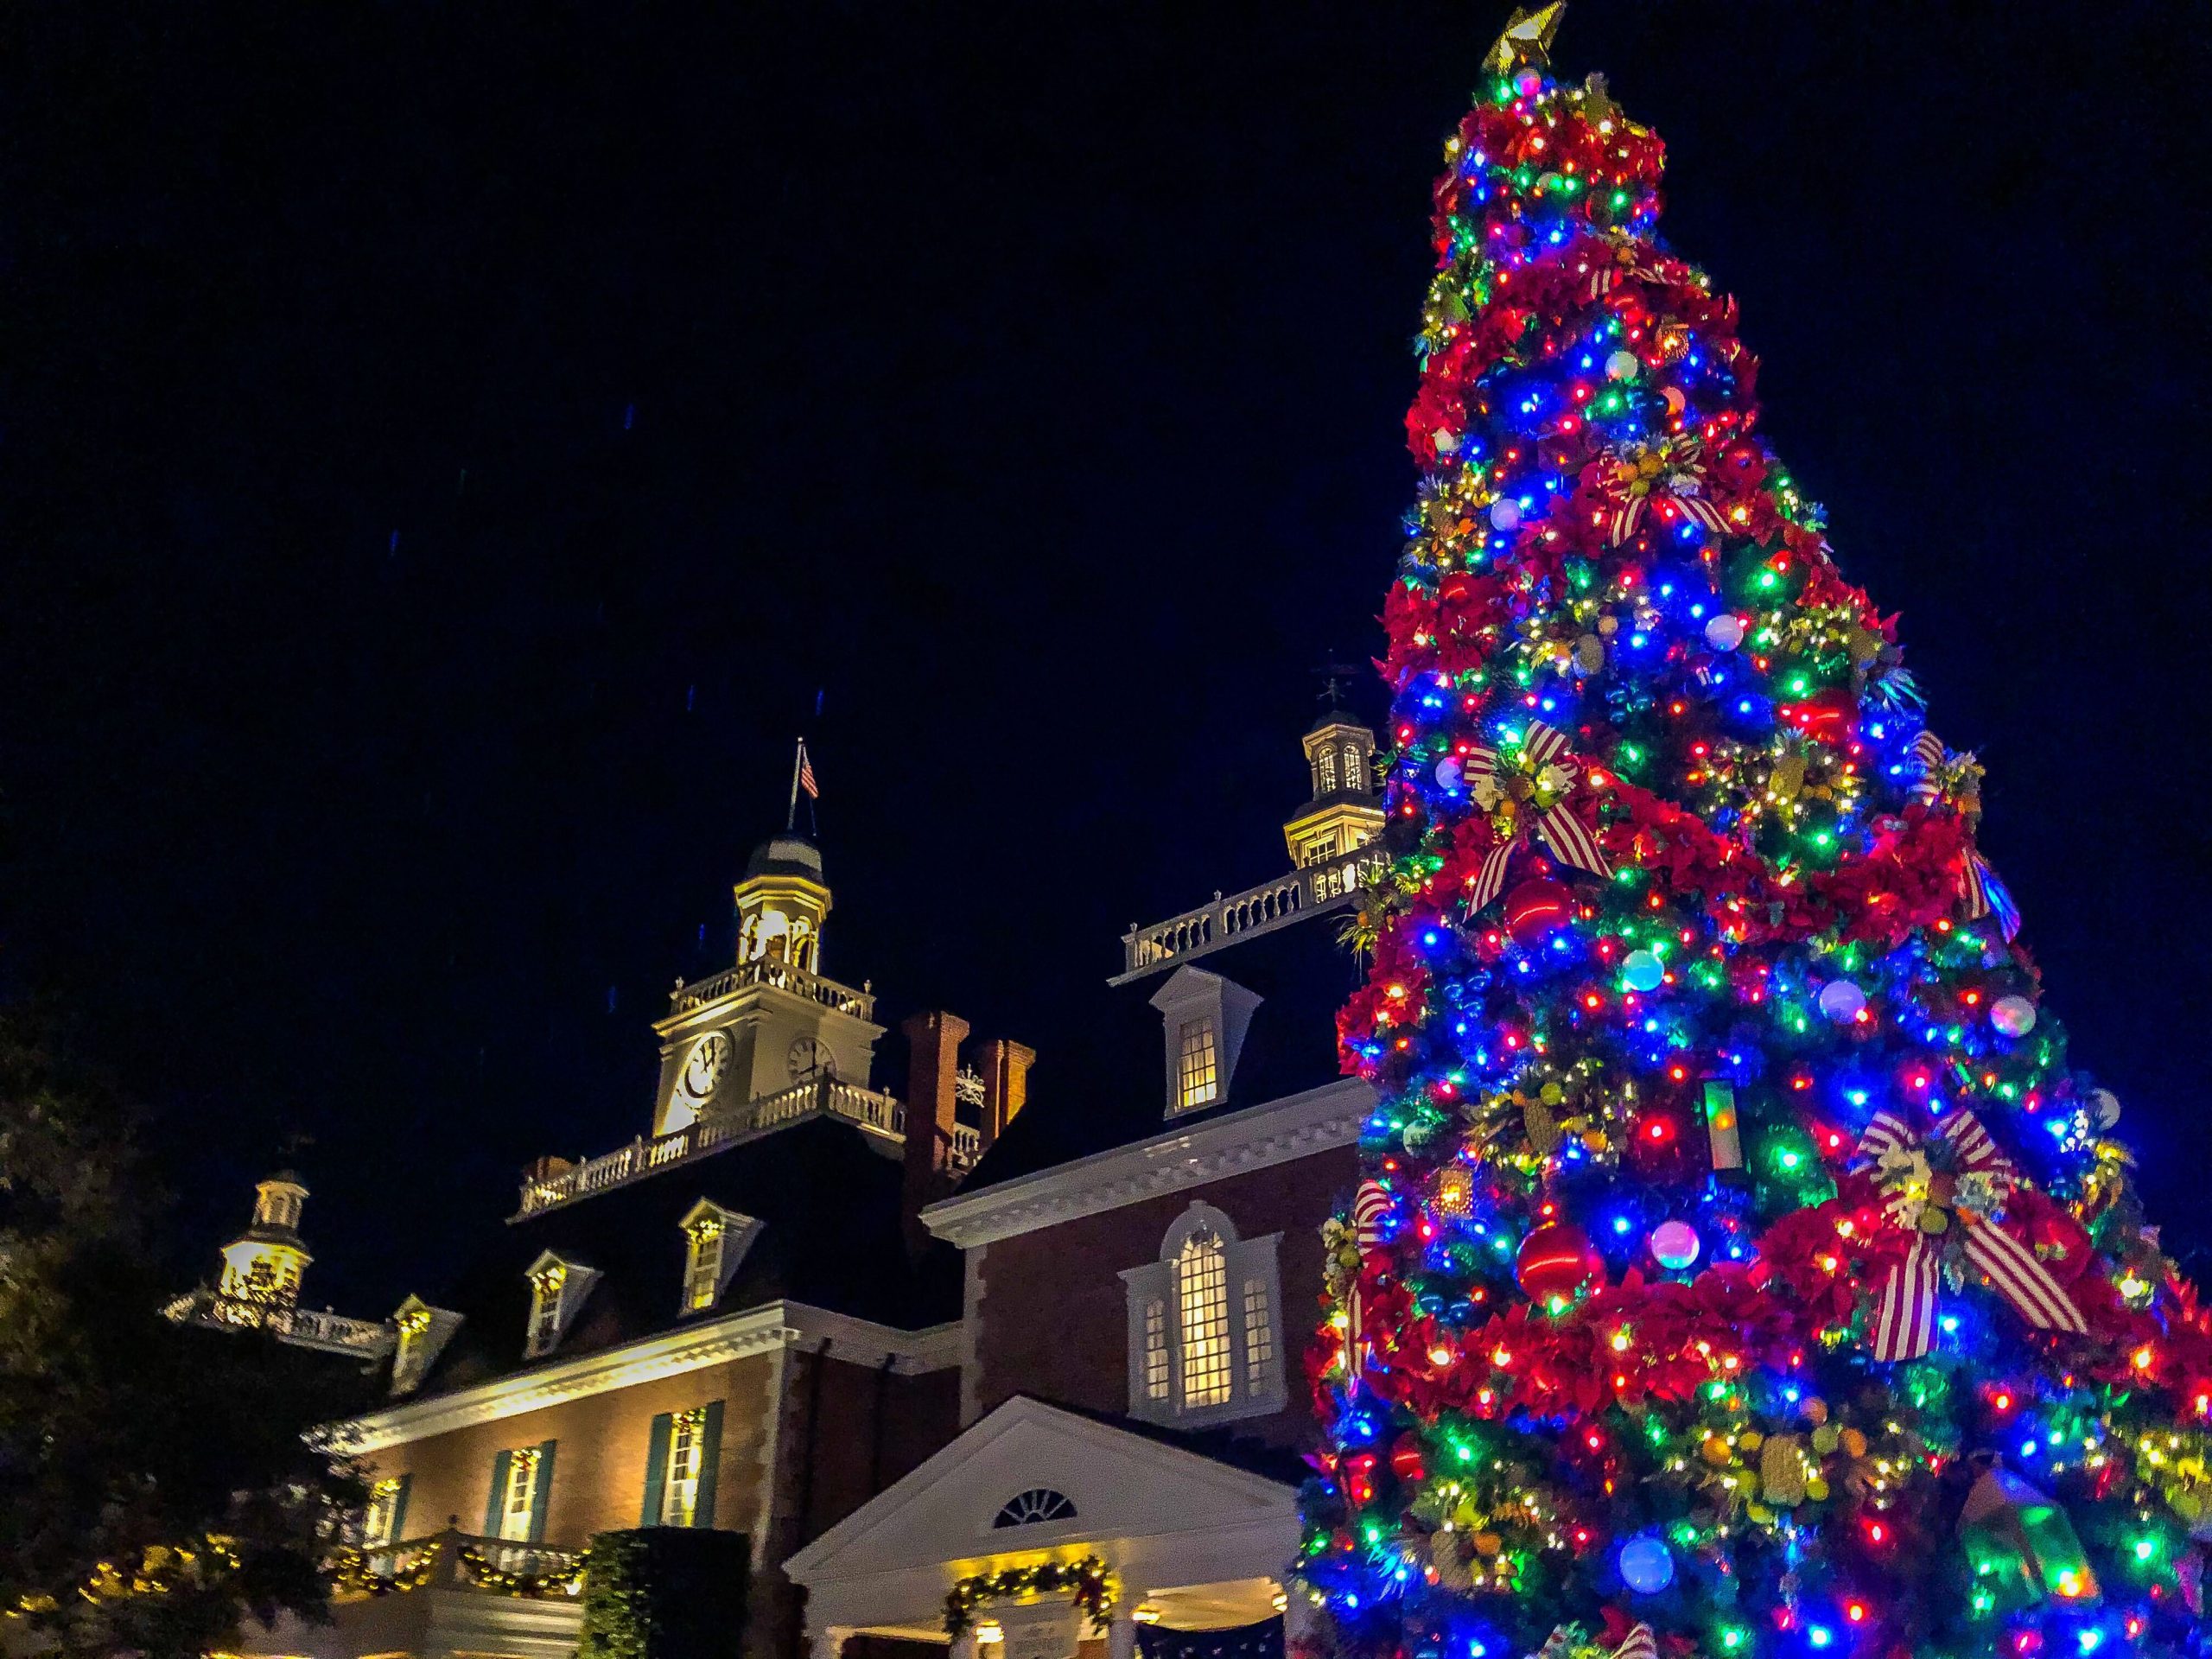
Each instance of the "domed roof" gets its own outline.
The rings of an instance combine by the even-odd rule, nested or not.
[[[1308,736],[1332,727],[1352,727],[1372,734],[1371,728],[1354,713],[1339,706],[1324,708],[1306,730]]]
[[[787,833],[772,836],[755,849],[749,857],[744,873],[746,878],[777,874],[801,876],[819,883],[823,880],[821,855],[811,842],[796,834]]]

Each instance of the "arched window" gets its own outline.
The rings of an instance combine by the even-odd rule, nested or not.
[[[1324,747],[1319,752],[1316,760],[1316,795],[1332,793],[1338,786],[1335,753],[1332,749]]]
[[[1166,1233],[1156,1261],[1122,1272],[1128,1296],[1129,1396],[1132,1414],[1160,1422],[1207,1421],[1267,1414],[1282,1408],[1286,1397],[1280,1344],[1276,1337],[1280,1295],[1277,1254],[1280,1235],[1243,1240],[1228,1216],[1209,1204],[1192,1203]]]
[[[1363,791],[1366,786],[1363,778],[1363,767],[1359,751],[1356,746],[1347,745],[1343,750],[1344,787],[1349,790]]]
[[[1039,1487],[1026,1490],[1006,1502],[996,1513],[992,1522],[994,1529],[1007,1529],[1075,1518],[1078,1513],[1075,1505],[1065,1494],[1049,1488]]]

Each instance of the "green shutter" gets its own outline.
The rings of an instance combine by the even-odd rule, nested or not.
[[[673,1413],[661,1413],[652,1419],[640,1522],[641,1528],[661,1525],[664,1505],[664,1486],[672,1436]]]
[[[545,1534],[556,1440],[549,1440],[539,1445],[531,1508],[529,1541],[533,1543],[543,1542]]]
[[[483,1535],[491,1538],[499,1537],[503,1503],[512,1463],[512,1452],[503,1450],[495,1454],[492,1465],[490,1491],[486,1508]]]
[[[694,1523],[695,1527],[711,1528],[715,1523],[715,1494],[721,1440],[723,1402],[716,1399],[705,1407],[701,1436],[700,1463]]]
[[[395,1543],[406,1540],[405,1516],[411,1481],[411,1472],[399,1475],[391,1512],[389,1541]]]

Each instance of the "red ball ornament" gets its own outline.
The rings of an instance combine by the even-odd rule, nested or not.
[[[1504,919],[1509,934],[1523,945],[1538,944],[1571,922],[1574,910],[1572,891],[1560,881],[1536,876],[1518,884],[1508,892],[1504,899]]]
[[[1390,1456],[1390,1463],[1394,1472],[1401,1480],[1410,1483],[1421,1481],[1426,1474],[1420,1441],[1411,1433],[1401,1435],[1394,1444]]]
[[[1539,1303],[1554,1299],[1572,1300],[1586,1287],[1602,1287],[1605,1274],[1605,1263],[1586,1231],[1571,1222],[1554,1222],[1537,1228],[1525,1237],[1516,1257],[1516,1281],[1524,1293]]]

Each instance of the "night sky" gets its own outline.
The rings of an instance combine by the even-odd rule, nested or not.
[[[198,1269],[244,1212],[248,1179],[281,1160],[307,1173],[310,1300],[380,1316],[510,1211],[525,1160],[607,1150],[648,1127],[655,1018],[672,979],[728,963],[729,882],[783,814],[793,734],[811,734],[834,912],[823,966],[877,988],[887,1020],[935,1005],[1040,1050],[1032,1099],[1049,1103],[1128,926],[1277,873],[1319,660],[1370,657],[1414,471],[1402,448],[1433,175],[1503,4],[389,3],[309,6],[34,5],[0,24],[0,977],[73,1010],[86,1047],[151,1103]],[[1982,844],[2016,893],[2079,1063],[2116,1088],[2173,1242],[2201,1242],[2212,1031],[2203,635],[2212,496],[2205,29],[2196,5],[1576,0],[1557,48],[1669,142],[1668,238],[1740,299],[1773,440],[1829,520],[1845,571],[1895,610],[1938,732],[1990,766]]]

